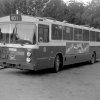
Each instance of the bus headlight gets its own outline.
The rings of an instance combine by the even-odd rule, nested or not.
[[[29,64],[31,62],[31,58],[26,58],[26,60]]]
[[[29,57],[31,56],[31,52],[28,51],[27,54],[28,58]]]

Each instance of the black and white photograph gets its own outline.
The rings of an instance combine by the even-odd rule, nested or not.
[[[0,0],[0,100],[100,100],[100,0]]]

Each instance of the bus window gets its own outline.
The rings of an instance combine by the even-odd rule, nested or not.
[[[48,28],[44,28],[44,42],[49,42],[49,29]]]
[[[17,24],[16,27],[17,29],[15,34],[16,38],[16,43],[29,44],[33,44],[33,39],[36,29],[36,25],[35,24],[31,24],[25,23],[27,24],[23,23],[25,24],[21,23],[19,24]],[[35,41],[35,43],[36,43],[36,42]]]
[[[79,29],[75,28],[74,31],[74,40],[79,40]]]
[[[83,38],[82,29],[79,29],[79,41],[82,41]]]
[[[26,24],[28,23],[24,24],[26,23],[22,24],[24,23],[16,24],[6,23],[8,24],[0,24],[0,30],[1,28],[0,37],[0,41],[6,43],[20,43],[25,44],[23,43],[27,44],[25,43],[30,44],[31,43],[32,45],[33,41],[33,37],[35,33],[36,29],[36,26],[33,24]]]
[[[0,42],[9,43],[10,43],[10,35],[12,34],[13,30],[13,28],[11,24],[9,23],[5,24],[0,24]]]
[[[89,41],[89,30],[84,30],[83,28],[83,41]]]
[[[55,40],[62,40],[62,26],[53,24],[52,27],[52,39]]]
[[[63,40],[73,40],[73,28],[71,27],[64,26],[63,29]]]
[[[95,31],[90,31],[90,41],[95,41]]]
[[[82,41],[82,29],[75,28],[74,31],[74,40]]]
[[[38,41],[41,42],[49,42],[49,27],[50,26],[46,25],[39,24],[38,29]]]
[[[99,42],[100,42],[100,32],[96,32],[96,41]]]
[[[39,39],[38,37],[39,42],[43,42],[43,28],[41,27],[39,27],[38,33],[39,37],[38,35]]]

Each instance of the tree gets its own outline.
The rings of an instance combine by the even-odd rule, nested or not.
[[[45,6],[43,16],[47,17],[51,17],[56,19],[57,20],[63,21],[65,17],[66,13],[65,11],[67,6],[66,5],[62,0],[50,0],[48,4]]]
[[[4,16],[5,15],[4,12],[4,7],[2,3],[0,3],[0,17]]]
[[[84,23],[82,19],[82,14],[84,13],[85,9],[85,7],[83,3],[75,1],[76,0],[71,0],[69,4],[68,5],[69,12],[68,15],[68,22],[81,25],[81,24],[85,24]]]
[[[7,1],[4,1],[3,3],[3,7],[2,5],[0,6],[4,8],[1,9],[3,9],[2,12],[2,14],[6,16],[7,15],[11,15],[9,14],[15,13],[16,9],[14,2],[10,1],[11,2]]]
[[[98,0],[94,0],[96,1],[92,0],[92,2],[88,5],[86,10],[85,11],[83,15],[83,19],[86,25],[87,24],[91,26],[91,27],[100,28],[100,1]]]
[[[14,0],[14,3],[16,7],[16,11],[17,9],[20,13],[28,15],[27,14],[27,7],[28,9],[27,5],[27,1],[25,0]]]

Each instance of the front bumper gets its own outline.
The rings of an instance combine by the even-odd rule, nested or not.
[[[24,62],[19,63],[17,62],[4,60],[0,60],[0,66],[8,68],[12,68],[24,70],[35,70],[35,63],[31,63],[33,64]]]

